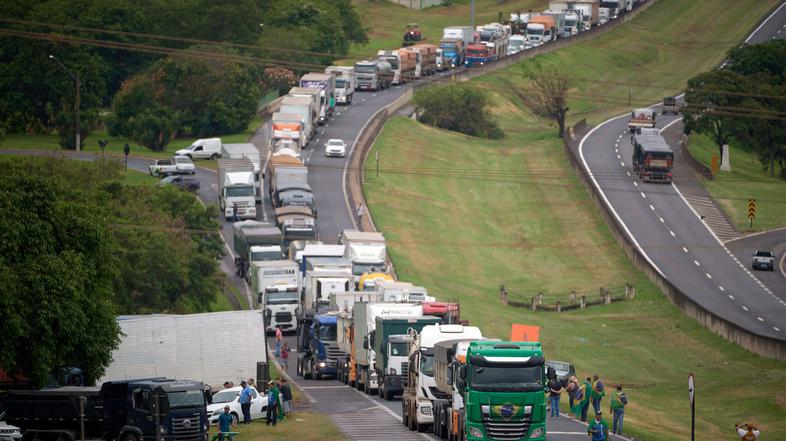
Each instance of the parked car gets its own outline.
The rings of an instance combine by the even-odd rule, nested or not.
[[[176,175],[172,175],[164,178],[159,181],[158,186],[170,185],[174,185],[181,189],[194,192],[200,189],[200,184],[197,179]]]
[[[207,139],[198,139],[190,146],[176,151],[175,155],[186,156],[190,158],[203,159],[210,159],[215,160],[222,156],[222,142],[221,138],[209,138]]]
[[[19,441],[23,438],[19,428],[15,426],[10,425],[5,422],[5,411],[0,414],[0,441]]]
[[[240,394],[242,387],[239,386],[225,389],[215,393],[212,398],[212,404],[207,405],[207,410],[208,420],[210,425],[217,425],[218,421],[218,416],[224,411],[224,407],[228,405],[234,421],[237,422],[242,418],[242,410],[239,401]],[[252,419],[264,418],[266,415],[268,396],[258,392],[253,387],[256,397],[252,399],[250,412]]]
[[[576,371],[574,367],[571,363],[567,362],[552,360],[550,360],[545,363],[547,369],[549,368],[553,368],[558,379],[564,383],[562,384],[567,384],[567,380],[572,376],[574,376]]]
[[[761,250],[757,250],[753,255],[752,269],[757,270],[763,270],[774,271],[775,263],[775,258],[774,254],[770,251]]]
[[[192,175],[195,174],[195,167],[191,159],[185,156],[175,156],[171,159],[165,159],[155,160],[149,167],[150,176],[161,176],[161,177],[178,174],[188,174]]]
[[[339,139],[330,139],[325,145],[325,155],[328,156],[341,157],[345,157],[346,153],[346,145],[343,140]]]

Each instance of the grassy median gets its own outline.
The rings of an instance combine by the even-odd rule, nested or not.
[[[733,435],[733,422],[752,421],[759,425],[767,437],[786,437],[786,368],[783,363],[757,357],[714,335],[676,309],[625,257],[570,167],[551,123],[533,117],[517,93],[524,84],[517,66],[471,81],[489,92],[506,139],[488,141],[427,127],[406,118],[394,118],[384,129],[374,148],[380,155],[380,175],[376,178],[374,160],[367,162],[365,192],[374,221],[388,239],[399,279],[427,286],[441,299],[461,301],[463,316],[494,337],[508,338],[511,322],[541,325],[541,338],[549,358],[573,361],[581,375],[599,373],[608,384],[625,383],[631,403],[626,414],[626,433],[643,439],[676,440],[689,437],[690,415],[685,383],[689,373],[695,373],[702,399],[697,408],[697,439],[726,439]],[[594,123],[626,110],[629,86],[637,85],[635,99],[647,103],[680,89],[688,77],[715,64],[727,48],[737,43],[775,2],[694,2],[704,6],[672,0],[662,0],[631,23],[600,38],[542,57],[542,62],[561,66],[577,78],[597,78],[597,83],[581,82],[572,94],[571,107]],[[601,286],[618,293],[626,282],[636,286],[635,299],[579,311],[556,314],[502,306],[498,300],[499,286],[505,283],[514,299],[526,301],[541,291],[546,302],[567,301],[570,290],[594,298]],[[648,50],[645,45],[654,39],[661,42]]]

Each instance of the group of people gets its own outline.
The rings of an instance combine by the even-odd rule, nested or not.
[[[266,415],[267,425],[275,425],[291,415],[292,403],[292,394],[290,386],[285,378],[277,378],[268,383]],[[251,377],[248,381],[241,381],[240,385],[242,389],[238,400],[241,406],[243,421],[238,424],[251,424],[251,401],[257,397],[256,385]],[[232,440],[235,433],[232,429],[236,424],[230,410],[230,406],[226,405],[218,418],[218,432],[217,437],[218,441],[222,441],[226,438]],[[228,381],[223,384],[225,388],[234,387],[234,383]]]
[[[562,393],[567,392],[571,412],[580,418],[582,422],[587,422],[587,412],[591,403],[596,416],[589,424],[588,434],[593,441],[608,441],[609,426],[602,418],[602,412],[601,403],[606,394],[604,385],[597,374],[592,377],[587,377],[581,385],[575,376],[570,376],[565,383],[557,377],[553,369],[548,370],[548,389],[550,413],[550,418],[559,418],[559,404]],[[617,385],[610,398],[610,412],[612,416],[612,433],[622,435],[622,430],[625,407],[628,403],[628,399],[622,389],[622,385]]]
[[[275,356],[279,361],[285,372],[288,370],[288,359],[291,351],[289,347],[287,342],[283,338],[283,333],[280,327],[276,327],[275,336]]]
[[[286,378],[276,378],[276,381],[270,381],[268,387],[268,399],[266,419],[266,424],[275,426],[279,422],[283,421],[287,417],[291,415],[292,403],[292,394],[290,386]]]

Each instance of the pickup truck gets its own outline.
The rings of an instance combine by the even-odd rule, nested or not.
[[[752,267],[755,271],[756,269],[774,271],[775,263],[775,256],[771,251],[767,251],[757,250],[753,255]]]
[[[176,174],[195,174],[195,167],[191,159],[185,156],[175,156],[171,159],[163,159],[155,160],[149,167],[150,176],[163,177]]]

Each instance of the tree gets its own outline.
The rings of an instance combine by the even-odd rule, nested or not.
[[[694,132],[708,135],[717,145],[720,157],[722,153],[723,145],[728,144],[733,133],[737,118],[725,110],[739,105],[740,99],[739,93],[747,91],[750,85],[747,79],[741,75],[726,69],[716,69],[711,71],[702,73],[690,79],[685,97],[686,104],[681,111],[684,118],[684,133],[689,134]]]
[[[465,84],[448,84],[417,90],[414,96],[413,102],[420,117],[421,122],[444,129],[455,131],[472,136],[494,139],[502,138],[504,134],[497,125],[488,108],[488,99],[485,93],[475,87]]]
[[[567,99],[567,95],[573,84],[572,79],[565,73],[555,68],[547,68],[537,64],[533,68],[525,71],[525,78],[530,79],[529,94],[532,98],[530,105],[537,116],[554,120],[558,125],[558,137],[563,138],[565,131],[565,119],[569,109]]]
[[[116,260],[112,251],[111,239],[105,226],[106,219],[98,203],[88,193],[77,188],[65,189],[75,185],[44,170],[37,161],[26,160],[0,163],[0,314],[4,318],[0,323],[0,363],[9,373],[27,375],[38,386],[44,385],[50,372],[60,368],[75,366],[83,368],[89,381],[99,378],[111,359],[111,352],[119,344],[119,328],[115,320],[111,286],[116,273]],[[47,166],[58,168],[57,161],[49,160]]]

